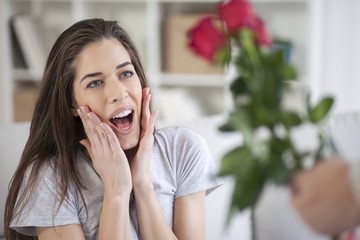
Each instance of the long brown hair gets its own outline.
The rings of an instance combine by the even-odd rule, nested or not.
[[[79,117],[74,117],[71,110],[74,105],[73,84],[75,71],[73,62],[87,44],[100,41],[105,38],[115,38],[119,40],[128,52],[141,83],[142,88],[147,87],[148,84],[140,58],[135,46],[126,32],[114,21],[106,21],[102,19],[88,19],[75,23],[61,34],[56,41],[50,52],[40,86],[39,93],[30,128],[30,134],[21,157],[19,165],[11,180],[5,208],[4,225],[4,231],[7,239],[34,239],[34,237],[24,236],[9,227],[11,220],[20,214],[25,205],[34,189],[38,180],[38,173],[44,165],[49,162],[51,157],[55,157],[54,166],[54,173],[59,172],[60,179],[58,179],[60,186],[59,192],[61,199],[59,207],[66,197],[70,183],[74,182],[86,206],[81,190],[85,188],[80,179],[79,173],[75,167],[76,155],[79,148],[85,150],[78,142],[86,137],[82,123]],[[31,169],[28,180],[25,184],[23,193],[19,195],[19,190],[27,169]]]

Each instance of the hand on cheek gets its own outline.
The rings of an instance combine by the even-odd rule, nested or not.
[[[149,88],[145,88],[143,89],[142,90],[142,97],[141,122],[141,139],[142,139],[146,131],[147,126],[150,118],[151,113],[150,112],[150,103],[151,97],[150,90]]]
[[[142,108],[141,129],[141,138],[140,145],[144,145],[146,142],[145,146],[150,147],[148,150],[152,151],[153,139],[154,141],[153,135],[155,127],[155,121],[157,117],[158,113],[158,111],[156,111],[150,112],[150,102],[151,98],[150,89],[148,88],[144,88],[143,91]]]
[[[154,139],[153,135],[155,126],[155,121],[159,111],[150,112],[150,103],[151,95],[149,92],[149,88],[144,88],[143,91],[142,107],[141,122],[141,135],[140,139],[139,148],[134,158],[131,163],[131,169],[134,187],[135,183],[144,182],[149,182],[150,176],[150,162],[152,150]]]
[[[80,118],[81,118],[87,138],[88,139],[83,139],[79,142],[88,150],[88,152],[92,158],[91,144],[90,139],[94,140],[93,139],[96,135],[96,125],[100,125],[101,123],[100,119],[98,117],[95,113],[91,112],[90,108],[86,106],[83,106],[77,110]]]
[[[130,192],[132,187],[131,180],[130,170],[128,162],[124,152],[121,148],[118,140],[115,134],[112,130],[106,123],[102,123],[98,116],[87,107],[82,107],[78,111],[81,119],[88,139],[84,139],[80,142],[87,150],[92,160],[95,171],[98,173],[104,183],[105,189],[109,189],[110,191],[123,192],[125,187],[126,192]]]

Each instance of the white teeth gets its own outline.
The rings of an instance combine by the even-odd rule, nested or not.
[[[120,118],[122,118],[129,115],[129,113],[130,115],[132,111],[130,110],[126,110],[113,117],[113,119]]]

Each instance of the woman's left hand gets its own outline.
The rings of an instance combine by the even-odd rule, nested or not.
[[[149,88],[144,88],[142,91],[143,98],[142,99],[142,107],[141,126],[140,141],[138,150],[136,154],[130,163],[133,185],[141,183],[145,181],[147,183],[151,182],[150,169],[150,163],[153,144],[154,140],[154,136],[153,136],[156,117],[157,117],[158,111],[150,112],[150,104],[151,94],[149,94]]]

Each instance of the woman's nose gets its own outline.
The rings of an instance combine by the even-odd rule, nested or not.
[[[106,85],[105,89],[108,102],[113,103],[113,102],[117,102],[125,100],[128,96],[128,94],[126,86],[120,81],[115,77],[111,77],[106,81]]]

